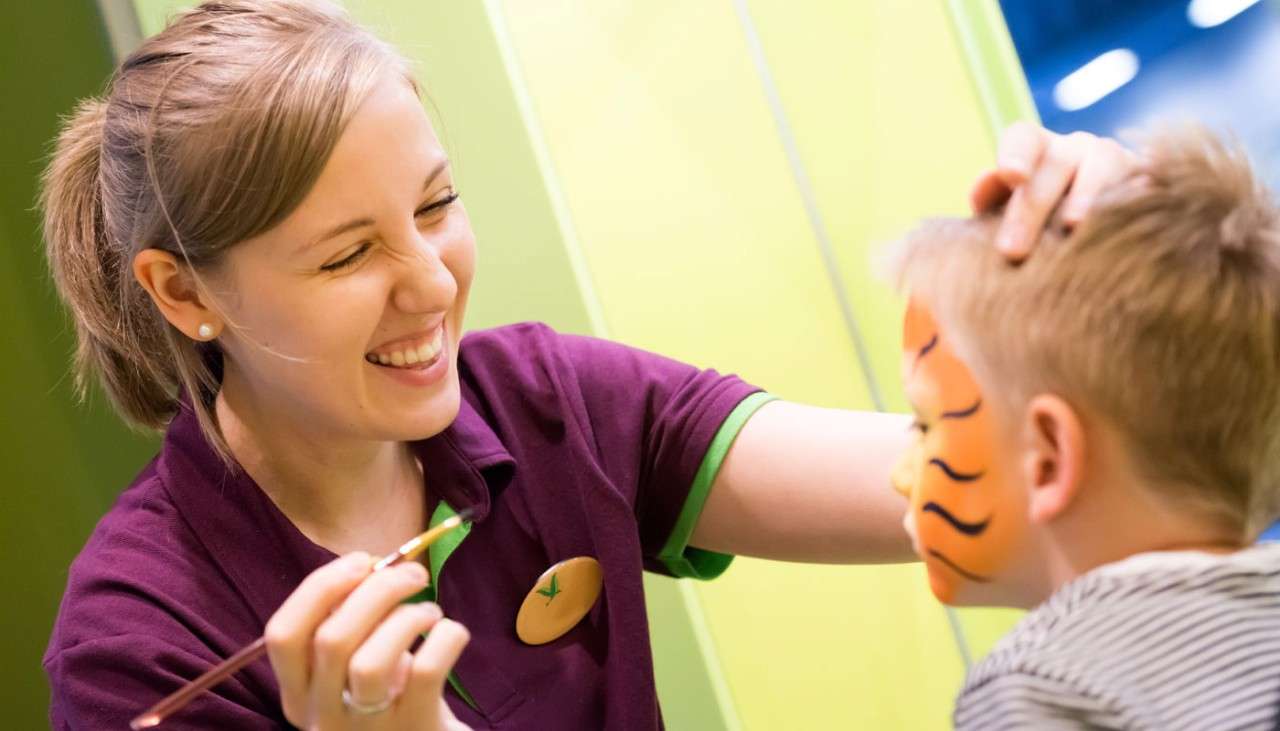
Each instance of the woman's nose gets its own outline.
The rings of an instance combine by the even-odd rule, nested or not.
[[[427,312],[448,309],[453,305],[457,294],[457,282],[436,245],[415,233],[414,237],[404,249],[405,254],[401,258],[398,277],[393,296],[394,305],[403,312]]]

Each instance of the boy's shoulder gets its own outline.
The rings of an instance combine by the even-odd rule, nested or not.
[[[1146,553],[1097,569],[1068,584],[1031,612],[971,671],[956,703],[956,728],[1051,727],[1056,722],[1112,728],[1272,728],[1277,721],[1280,676],[1280,544],[1266,544],[1230,554],[1214,555],[1197,552]]]

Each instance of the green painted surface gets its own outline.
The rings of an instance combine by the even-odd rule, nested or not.
[[[183,9],[193,6],[195,3],[185,0],[133,0],[136,10],[139,23],[144,36],[154,35],[163,28],[168,18],[173,14]]]
[[[69,323],[59,308],[47,271],[35,208],[37,180],[61,115],[70,112],[79,97],[97,92],[110,69],[110,53],[95,6],[86,0],[0,3],[0,99],[0,204],[0,314],[6,347],[0,362],[0,391],[6,418],[0,419],[0,481],[4,492],[0,529],[3,540],[3,584],[6,588],[4,658],[0,678],[6,700],[6,728],[34,729],[47,726],[48,690],[40,661],[66,580],[68,564],[112,499],[145,462],[154,442],[126,430],[110,415],[99,393],[84,408],[74,402],[68,368],[74,343]]]
[[[950,18],[966,59],[971,79],[991,130],[996,133],[1018,120],[1038,120],[1038,115],[1018,57],[997,0],[946,0]]]
[[[944,2],[809,4],[764,0],[748,2],[748,30],[730,3],[706,4],[570,0],[536,4],[507,0],[501,5],[598,299],[615,338],[688,360],[740,373],[786,398],[848,408],[871,408],[870,387],[840,313],[813,223],[747,37],[756,32],[817,209],[835,249],[835,276],[848,294],[873,372],[892,408],[904,410],[897,366],[901,303],[872,270],[873,254],[924,215],[965,214],[967,187],[994,156],[992,120],[969,70],[969,55]],[[739,559],[723,578],[693,588],[695,627],[704,619],[737,717],[744,728],[944,728],[963,670],[951,630],[919,567],[813,567]],[[965,626],[992,635],[1006,615],[965,615]]]

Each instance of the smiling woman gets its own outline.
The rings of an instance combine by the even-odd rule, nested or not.
[[[901,498],[884,489],[894,457],[907,445],[901,417],[782,404],[741,380],[598,339],[562,335],[536,323],[461,333],[476,262],[476,239],[447,160],[402,57],[333,6],[298,0],[218,0],[183,13],[121,63],[102,99],[85,101],[65,127],[45,178],[43,202],[50,265],[77,327],[79,383],[98,377],[125,420],[166,431],[162,447],[99,525],[74,564],[45,658],[56,727],[123,727],[132,716],[262,635],[269,655],[173,716],[171,723],[190,728],[518,728],[653,729],[660,727],[641,570],[709,580],[724,571],[734,553],[823,562],[891,562],[909,557]],[[1014,229],[1037,229],[1080,165],[1098,187],[1127,169],[1112,147],[1056,138],[1026,126],[1012,134],[1007,156],[1018,163],[982,178],[978,200],[1000,200],[1013,188]],[[474,522],[432,546],[424,560],[374,572],[370,558],[465,510]],[[1078,203],[1097,191],[1073,190]]]
[[[475,265],[475,239],[444,152],[424,112],[415,84],[399,55],[328,5],[278,0],[206,3],[181,16],[124,61],[104,99],[85,102],[64,131],[46,178],[44,205],[50,264],[78,326],[80,383],[99,375],[125,419],[168,430],[161,453],[108,514],[75,564],[46,658],[57,727],[120,726],[156,699],[264,633],[270,658],[181,711],[170,722],[209,727],[437,727],[542,718],[553,712],[570,728],[657,726],[639,560],[666,574],[713,576],[728,563],[722,555],[686,551],[692,519],[697,519],[718,462],[747,417],[766,400],[745,383],[618,346],[523,325],[460,338]],[[371,575],[368,558],[465,508],[476,517],[467,540],[431,548],[432,590],[420,563]],[[534,608],[568,620],[538,629],[536,647],[512,633],[521,603],[548,571],[551,588]],[[431,603],[401,603],[411,597],[436,600],[478,635],[460,659],[469,634]],[[597,566],[594,592],[566,567]]]

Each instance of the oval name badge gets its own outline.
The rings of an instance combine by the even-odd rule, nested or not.
[[[580,556],[562,561],[545,570],[523,601],[516,619],[516,629],[519,639],[529,645],[545,644],[565,634],[587,614],[597,601],[602,588],[603,571],[598,561],[592,557]]]

